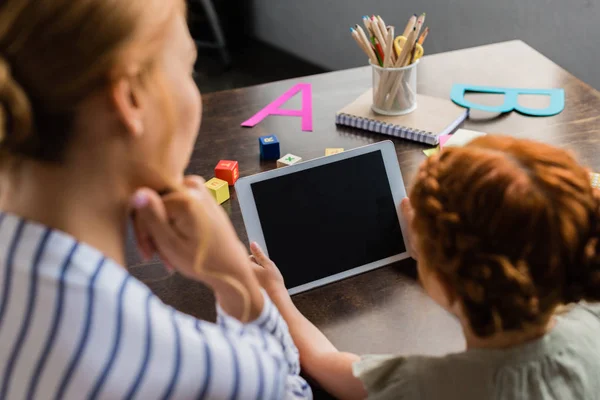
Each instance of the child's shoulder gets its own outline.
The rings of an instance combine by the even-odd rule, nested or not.
[[[598,331],[600,328],[600,303],[595,303],[579,302],[581,303],[569,305],[565,307],[557,313],[558,320],[567,327],[564,329],[568,331],[570,327],[580,333],[584,333],[588,331],[596,336]]]
[[[488,393],[488,379],[484,385],[473,384],[474,377],[481,376],[490,376],[489,365],[479,359],[473,359],[467,352],[447,355],[442,357],[426,356],[414,356],[374,355],[363,356],[360,361],[354,363],[354,375],[362,381],[369,394],[369,398],[382,400],[393,399],[427,399],[445,398],[449,400],[464,399],[464,390],[459,388],[468,388],[472,398],[485,398],[485,394]],[[449,388],[457,389],[454,394]]]
[[[364,356],[354,366],[354,373],[364,384],[372,399],[471,399],[494,397],[499,389],[508,398],[528,398],[523,396],[543,387],[548,390],[569,393],[577,398],[594,391],[592,376],[597,377],[600,372],[600,360],[597,356],[600,350],[600,304],[581,303],[571,306],[558,316],[555,328],[542,338],[511,349],[496,350],[476,349],[441,357],[380,355]],[[565,374],[576,375],[581,385],[564,386]]]
[[[589,313],[598,320],[599,324],[600,322],[600,302],[594,303],[582,302],[580,303],[574,307],[575,310],[580,309],[585,311]]]

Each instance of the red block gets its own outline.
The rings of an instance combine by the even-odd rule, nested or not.
[[[239,177],[239,166],[237,161],[221,160],[218,164],[215,169],[215,174],[216,178],[226,181],[230,185],[228,186],[233,186]]]

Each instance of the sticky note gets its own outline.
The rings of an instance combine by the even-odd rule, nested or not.
[[[437,147],[429,149],[423,150],[423,153],[428,157],[430,157],[432,155],[439,153],[440,149],[440,148],[438,145]]]
[[[591,186],[594,188],[599,189],[600,189],[600,174],[598,173],[590,173]]]
[[[344,152],[344,148],[326,148],[325,151],[325,155],[328,156],[341,153]]]
[[[450,135],[450,139],[449,137],[442,148],[453,147],[462,147],[464,146],[476,138],[487,135],[486,133],[475,131],[463,129],[458,129],[454,134]]]
[[[450,139],[452,135],[448,134],[446,135],[444,135],[439,138],[439,147],[442,148],[445,146],[446,142]]]

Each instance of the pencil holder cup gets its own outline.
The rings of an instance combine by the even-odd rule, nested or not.
[[[384,68],[371,63],[373,86],[373,99],[372,110],[378,114],[387,115],[402,115],[407,114],[415,110],[417,106],[417,68],[419,60],[405,67],[397,68]]]

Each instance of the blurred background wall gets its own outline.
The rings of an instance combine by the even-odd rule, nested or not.
[[[390,24],[403,28],[408,17],[413,13],[427,12],[427,24],[432,30],[426,44],[426,52],[430,54],[514,39],[521,39],[578,77],[596,88],[600,88],[600,74],[597,66],[600,62],[600,52],[595,48],[600,40],[600,0],[423,0],[419,1],[375,0],[213,0],[226,31],[232,51],[242,53],[249,45],[253,50],[245,55],[246,62],[251,62],[250,58],[266,46],[275,53],[264,54],[277,70],[278,58],[292,57],[286,67],[293,76],[295,63],[301,65],[299,73],[342,69],[365,65],[365,58],[349,35],[349,27],[360,22],[363,14],[379,14]],[[274,75],[280,76],[282,71],[274,71]]]

